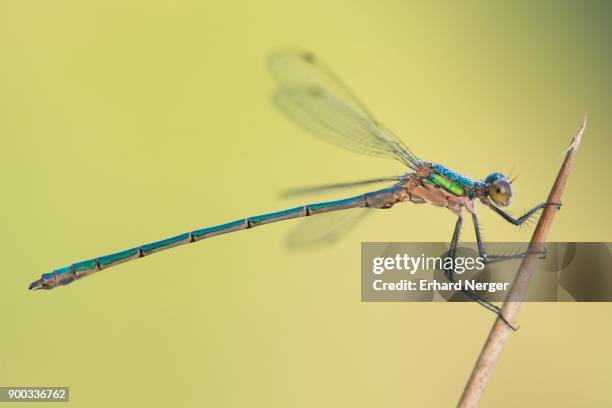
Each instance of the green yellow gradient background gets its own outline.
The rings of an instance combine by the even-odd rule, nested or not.
[[[612,120],[612,27],[610,2],[445,2],[367,1],[240,2],[164,1],[3,1],[0,5],[0,154],[2,234],[0,385],[70,385],[72,407],[144,406],[303,407],[451,406],[456,403],[494,317],[475,304],[360,304],[359,250],[361,241],[448,241],[456,218],[451,213],[429,206],[404,205],[377,213],[334,246],[307,252],[288,251],[284,240],[297,222],[287,222],[212,239],[120,266],[65,288],[43,293],[28,293],[27,283],[51,269],[206,226],[307,202],[338,198],[343,194],[282,200],[277,192],[292,187],[397,174],[403,170],[398,163],[351,154],[311,137],[282,117],[269,102],[273,86],[263,62],[268,51],[285,46],[307,47],[325,60],[421,158],[440,162],[477,179],[495,170],[518,172],[513,209],[518,212],[544,200],[561,162],[562,153],[588,110],[590,122],[550,238],[559,241],[610,241],[611,233],[609,184]],[[520,316],[521,330],[511,337],[483,398],[482,407],[612,405],[610,304],[525,304]],[[528,240],[531,231],[514,229],[492,213],[480,211],[488,240]],[[471,228],[465,229],[464,240],[474,240]]]

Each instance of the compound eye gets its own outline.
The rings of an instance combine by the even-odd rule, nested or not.
[[[489,187],[489,195],[492,201],[499,205],[504,206],[509,205],[512,194],[511,186],[507,180],[503,179],[499,179],[492,183]]]
[[[485,183],[490,184],[494,183],[496,181],[501,179],[505,179],[506,178],[502,174],[498,172],[494,172],[487,176],[486,180],[485,178]]]

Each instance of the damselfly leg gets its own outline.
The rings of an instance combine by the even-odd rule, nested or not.
[[[472,218],[474,226],[477,243],[479,254],[479,256],[485,260],[485,263],[488,259],[488,255],[485,249],[483,244],[481,235],[480,226],[476,212],[472,211]]]
[[[538,205],[533,208],[520,217],[516,218],[513,217],[509,214],[496,206],[492,205],[489,207],[503,218],[510,223],[514,225],[519,226],[528,220],[538,211],[548,206],[555,206],[559,209],[561,209],[561,202],[546,202]]]
[[[454,267],[455,263],[455,258],[459,240],[463,219],[462,215],[459,214],[455,227],[449,251],[448,256],[452,261],[453,268],[444,268],[445,275],[450,282],[456,283]],[[518,329],[513,325],[504,317],[500,308],[492,303],[485,300],[474,292],[468,289],[462,288],[461,292],[487,309],[497,314],[501,320],[513,330],[515,331]],[[482,243],[479,244],[479,253],[480,251],[480,246]]]

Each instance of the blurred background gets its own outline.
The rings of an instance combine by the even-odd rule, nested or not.
[[[270,102],[274,85],[265,68],[265,55],[282,46],[306,47],[322,58],[419,157],[444,164],[476,179],[495,171],[519,173],[512,209],[517,213],[545,200],[568,145],[588,110],[590,122],[549,241],[611,241],[609,180],[611,145],[612,6],[606,1],[487,2],[327,1],[290,2],[280,1],[205,2],[197,1],[6,1],[0,3],[0,158],[3,270],[0,274],[0,306],[4,320],[0,344],[0,386],[71,386],[71,407],[140,406],[323,406],[453,406],[457,401],[495,316],[474,304],[360,303],[359,253],[361,241],[449,241],[455,221],[453,214],[431,206],[402,205],[374,214],[335,244],[308,251],[292,251],[285,242],[300,221],[290,221],[211,239],[119,266],[67,287],[48,292],[29,293],[26,286],[41,274],[65,265],[200,228],[256,214],[346,196],[339,193],[281,200],[279,192],[287,188],[399,174],[404,170],[398,163],[352,154],[312,137],[285,119]],[[612,404],[609,344],[612,340],[609,304],[530,303],[520,311],[520,331],[512,335],[482,399],[482,406],[603,406]],[[531,231],[513,228],[488,210],[479,212],[490,241],[528,241]],[[465,228],[464,241],[474,240],[472,228]]]

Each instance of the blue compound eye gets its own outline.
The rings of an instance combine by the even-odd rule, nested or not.
[[[505,179],[505,176],[502,174],[498,172],[494,172],[487,176],[486,180],[485,178],[485,183],[487,184],[491,184],[498,180],[503,179]]]

